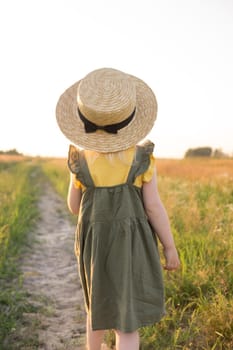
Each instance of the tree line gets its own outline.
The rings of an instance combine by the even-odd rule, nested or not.
[[[23,154],[18,152],[17,149],[9,149],[11,150],[4,151],[0,150],[0,154],[11,155],[23,155]]]
[[[230,156],[230,155],[225,153],[220,149],[214,149],[210,147],[198,147],[196,148],[191,148],[186,151],[184,156],[185,158],[192,157],[204,157],[221,158],[229,158]]]

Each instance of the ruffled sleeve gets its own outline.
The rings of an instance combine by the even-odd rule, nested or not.
[[[152,153],[150,156],[150,162],[149,166],[147,170],[143,175],[142,173],[142,182],[150,182],[154,174],[155,170],[155,158]]]
[[[79,189],[83,188],[83,185],[84,181],[81,169],[80,162],[80,153],[81,151],[74,146],[70,144],[68,156],[68,161],[67,161],[69,169],[75,176],[74,177],[74,186]]]
[[[145,143],[139,146],[139,152],[141,160],[141,164],[140,169],[142,170],[135,175],[137,175],[135,179],[134,184],[139,187],[141,187],[143,183],[143,182],[147,182],[151,181],[152,178],[155,170],[155,157],[153,156],[154,144],[150,141],[146,141]]]

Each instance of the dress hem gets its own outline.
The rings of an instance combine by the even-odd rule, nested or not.
[[[160,322],[162,318],[166,315],[166,311],[164,311],[161,315],[157,317],[150,321],[146,322],[142,322],[140,323],[136,326],[131,328],[129,327],[122,327],[115,325],[109,325],[105,327],[93,327],[92,325],[92,329],[93,331],[102,330],[118,330],[125,333],[131,333],[141,328],[152,326]]]

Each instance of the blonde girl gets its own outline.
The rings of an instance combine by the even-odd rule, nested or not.
[[[136,77],[114,69],[102,68],[90,73],[65,91],[58,101],[56,112],[58,124],[61,130],[72,143],[69,150],[68,163],[71,175],[67,200],[70,211],[78,217],[75,244],[75,250],[78,260],[79,270],[87,313],[87,350],[100,350],[105,330],[112,329],[116,332],[116,350],[139,350],[139,342],[138,329],[159,322],[165,313],[164,302],[164,289],[161,266],[157,244],[157,237],[162,245],[166,263],[164,268],[170,271],[179,268],[179,260],[166,211],[161,201],[158,190],[153,145],[150,141],[140,143],[152,129],[157,113],[157,102],[153,92],[146,83]]]

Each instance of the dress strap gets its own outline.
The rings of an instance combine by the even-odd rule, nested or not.
[[[76,179],[80,181],[85,187],[93,187],[95,186],[91,176],[89,170],[85,157],[84,152],[83,150],[78,150],[75,146],[71,145],[70,145],[69,149],[68,160],[68,166],[71,172],[75,174],[76,175]]]
[[[150,164],[150,157],[153,152],[154,148],[154,144],[150,141],[146,141],[146,142],[140,145],[137,145],[135,158],[132,164],[128,175],[127,182],[133,184],[136,178],[136,177],[146,172]]]

